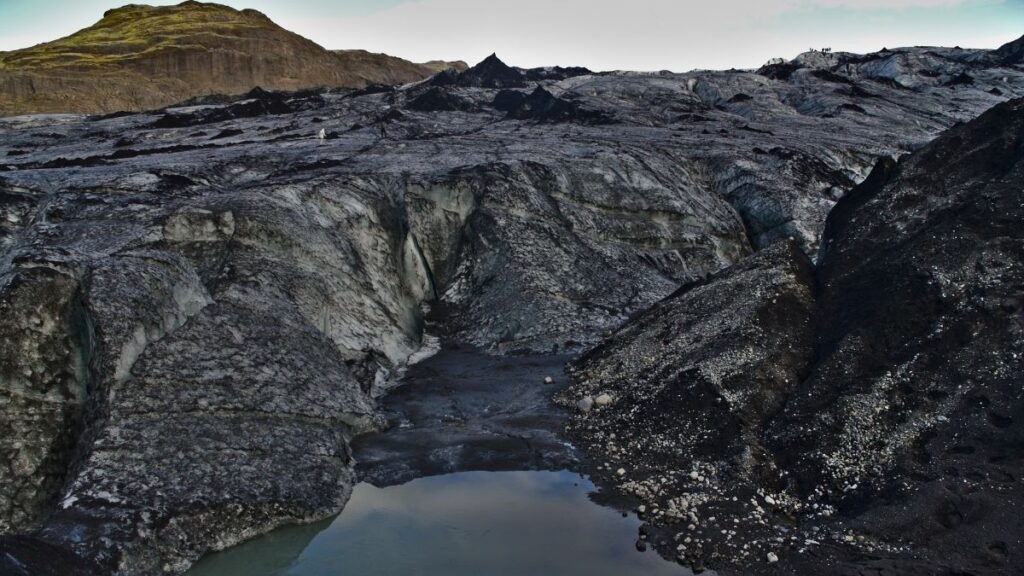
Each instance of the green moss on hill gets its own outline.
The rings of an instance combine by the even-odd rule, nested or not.
[[[267,32],[283,31],[261,13],[253,10],[238,11],[223,5],[188,1],[176,6],[157,7],[142,5],[129,5],[108,11],[98,23],[64,38],[32,47],[0,55],[0,69],[43,71],[61,68],[113,68],[132,60],[146,59],[162,52],[180,50],[206,50],[234,39]]]
[[[174,6],[129,5],[106,12],[99,22],[70,36],[24,49],[0,54],[0,116],[39,112],[66,112],[95,113],[156,108],[206,94],[242,94],[257,86],[269,89],[288,90],[319,87],[359,88],[371,84],[400,84],[420,80],[435,72],[443,64],[421,65],[390,56],[362,51],[331,52],[303,37],[279,27],[261,12],[190,0]]]

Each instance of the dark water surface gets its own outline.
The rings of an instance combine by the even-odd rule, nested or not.
[[[650,552],[639,553],[634,546],[640,521],[633,516],[625,517],[615,510],[593,503],[587,495],[595,489],[591,483],[573,472],[468,472],[418,479],[402,485],[380,488],[361,482],[342,514],[333,520],[307,526],[287,527],[225,551],[207,556],[190,571],[188,576],[397,576],[534,576],[543,575],[576,576],[683,575],[691,572]]]

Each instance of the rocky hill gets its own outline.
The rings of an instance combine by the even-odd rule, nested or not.
[[[415,64],[395,57],[355,50],[331,52],[298,35],[282,29],[260,12],[189,0],[176,6],[156,7],[134,4],[106,12],[99,22],[68,37],[13,52],[0,53],[0,116],[30,113],[106,113],[157,108],[206,94],[241,94],[255,88],[290,90],[319,87],[359,88],[377,84],[402,84],[423,79],[449,63]],[[451,63],[455,67],[464,67],[463,63]]]
[[[1021,374],[1024,369],[1024,204],[1024,99],[997,106],[974,122],[952,129],[912,156],[880,162],[870,177],[838,202],[829,217],[817,268],[788,241],[780,242],[701,283],[685,287],[621,329],[575,364],[576,387],[563,400],[607,394],[615,401],[578,416],[574,433],[601,459],[626,472],[597,471],[610,484],[641,499],[663,552],[691,565],[734,569],[743,574],[819,573],[823,565],[838,574],[1014,574],[1022,572],[1022,428]]]
[[[856,206],[893,197],[869,192],[889,181],[882,169],[859,188],[881,158],[919,151],[940,134],[1024,92],[1024,70],[993,51],[909,47],[866,55],[813,53],[759,72],[631,73],[594,74],[582,69],[517,70],[492,57],[464,73],[444,72],[413,85],[355,91],[255,92],[133,115],[93,118],[47,116],[0,119],[0,376],[0,531],[0,569],[25,572],[150,574],[181,571],[200,555],[286,523],[326,517],[343,508],[354,479],[349,440],[378,425],[374,402],[420,345],[427,320],[445,341],[499,352],[579,352],[673,293],[719,312],[729,312],[729,299],[751,297],[720,323],[697,321],[651,330],[652,346],[636,352],[643,361],[669,351],[722,352],[707,377],[738,399],[758,398],[753,408],[732,416],[724,405],[706,412],[723,418],[722,454],[749,464],[738,471],[770,482],[783,505],[804,506],[807,492],[857,477],[814,473],[859,421],[789,400],[807,381],[810,354],[840,366],[844,356],[864,375],[863,387],[812,387],[854,403],[882,394],[896,402],[908,383],[885,379],[883,367],[913,360],[913,337],[926,338],[943,294],[978,296],[964,304],[989,306],[1012,297],[967,282],[962,268],[931,272],[909,262],[938,258],[945,243],[917,253],[903,235],[930,221],[988,223],[993,213],[960,211],[972,196],[984,201],[989,174],[1017,175],[1013,156],[974,157],[974,173],[953,159],[985,144],[963,126],[905,166],[943,170],[912,194],[896,196],[880,231],[859,220]],[[886,290],[843,277],[862,243],[895,241],[891,261],[863,278],[892,277],[894,297],[915,286],[925,291],[908,313],[911,332],[891,335],[900,357],[869,355],[886,341],[873,316],[855,308],[829,331],[817,330],[807,314],[846,309],[843,298],[863,288],[892,316]],[[792,456],[792,485],[771,475],[777,445],[802,425],[826,431]],[[954,263],[999,272],[999,258],[973,257],[977,239],[961,229],[935,229],[914,237],[965,242]],[[937,351],[988,326],[949,316],[952,331],[937,333]],[[958,397],[925,392],[923,414],[952,420]],[[878,431],[917,426],[916,412],[882,411]],[[834,270],[825,291],[809,282],[825,234],[820,270]],[[662,433],[679,421],[677,414],[656,415]],[[989,395],[996,424],[1012,417]],[[724,400],[706,387],[699,401],[712,407]],[[880,449],[888,470],[905,453]],[[997,109],[1015,127],[1016,104]],[[685,473],[715,479],[710,464]],[[670,320],[688,309],[681,305],[661,315]],[[696,379],[701,366],[678,373]],[[991,539],[996,553],[1011,544]],[[721,292],[700,288],[724,282]]]

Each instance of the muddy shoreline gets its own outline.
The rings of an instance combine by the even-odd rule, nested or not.
[[[455,472],[578,469],[583,456],[567,442],[564,433],[570,413],[552,401],[553,394],[569,385],[563,366],[573,357],[568,355],[538,356],[497,356],[470,349],[445,348],[430,358],[410,367],[398,386],[379,399],[379,408],[386,425],[384,430],[356,438],[352,444],[358,479],[380,487],[400,484],[416,478]]]

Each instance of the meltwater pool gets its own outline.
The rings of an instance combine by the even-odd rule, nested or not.
[[[187,575],[191,576],[631,576],[688,575],[692,572],[651,552],[638,552],[635,546],[640,520],[595,503],[588,497],[596,487],[582,476],[568,471],[532,472],[465,472],[417,479],[398,486],[378,488],[366,483],[357,485],[347,506],[338,517],[315,524],[282,528],[233,548],[204,557]]]

